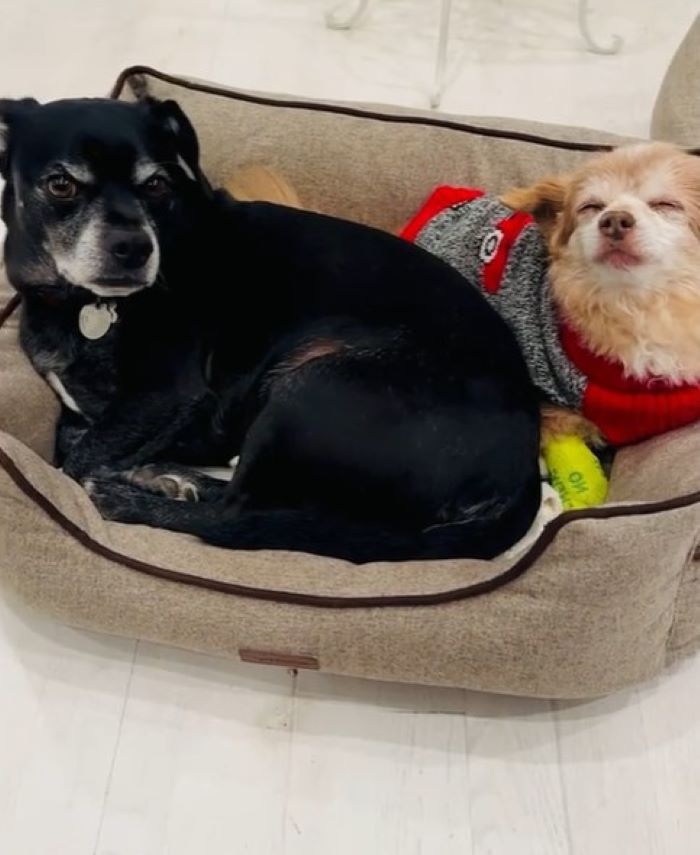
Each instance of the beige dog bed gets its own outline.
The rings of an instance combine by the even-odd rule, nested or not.
[[[616,459],[608,505],[594,510],[564,514],[553,522],[520,560],[421,562],[356,566],[299,553],[222,551],[183,535],[103,522],[82,489],[48,465],[57,408],[53,395],[34,374],[17,346],[18,311],[12,311],[11,292],[3,283],[0,300],[0,580],[20,599],[69,624],[262,662],[384,679],[460,686],[525,695],[579,697],[604,693],[649,677],[697,645],[700,634],[700,579],[695,556],[700,530],[700,428],[690,428],[621,452]],[[573,166],[587,151],[622,141],[597,132],[506,121],[452,119],[394,109],[322,104],[239,93],[142,69],[130,69],[120,77],[114,95],[130,99],[134,82],[156,96],[177,98],[200,132],[205,168],[215,182],[224,179],[236,167],[256,161],[278,168],[291,178],[307,205],[389,229],[407,218],[436,183],[484,184],[494,191]],[[665,83],[653,130],[657,137],[700,140],[700,24],[696,24]],[[669,106],[688,89],[691,79],[696,93],[684,109]]]

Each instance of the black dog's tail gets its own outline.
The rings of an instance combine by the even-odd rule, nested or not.
[[[541,491],[539,477],[518,495],[512,497],[497,515],[440,525],[414,532],[362,524],[300,510],[247,511],[232,520],[220,519],[205,532],[199,532],[205,541],[217,546],[241,549],[270,549],[299,551],[343,559],[358,564],[374,561],[390,561],[462,558],[491,559],[505,552],[527,533],[539,509]]]

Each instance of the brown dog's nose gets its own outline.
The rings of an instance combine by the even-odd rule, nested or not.
[[[600,231],[607,237],[614,240],[621,240],[634,226],[636,221],[634,217],[630,212],[622,210],[613,210],[605,213],[600,219],[598,225]]]

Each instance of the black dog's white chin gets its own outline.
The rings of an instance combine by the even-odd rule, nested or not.
[[[125,297],[150,287],[153,285],[153,281],[141,280],[137,280],[121,277],[101,277],[87,283],[83,283],[79,286],[102,298],[108,298]]]

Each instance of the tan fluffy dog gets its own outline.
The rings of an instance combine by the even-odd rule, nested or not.
[[[547,237],[551,257],[550,280],[555,303],[567,323],[573,327],[593,353],[622,363],[627,376],[641,380],[652,376],[675,384],[700,382],[700,159],[665,143],[653,143],[627,147],[592,158],[571,175],[544,180],[528,188],[513,190],[502,199],[511,208],[532,213]],[[575,415],[549,410],[546,425],[551,433],[579,432],[590,440],[597,432]]]

